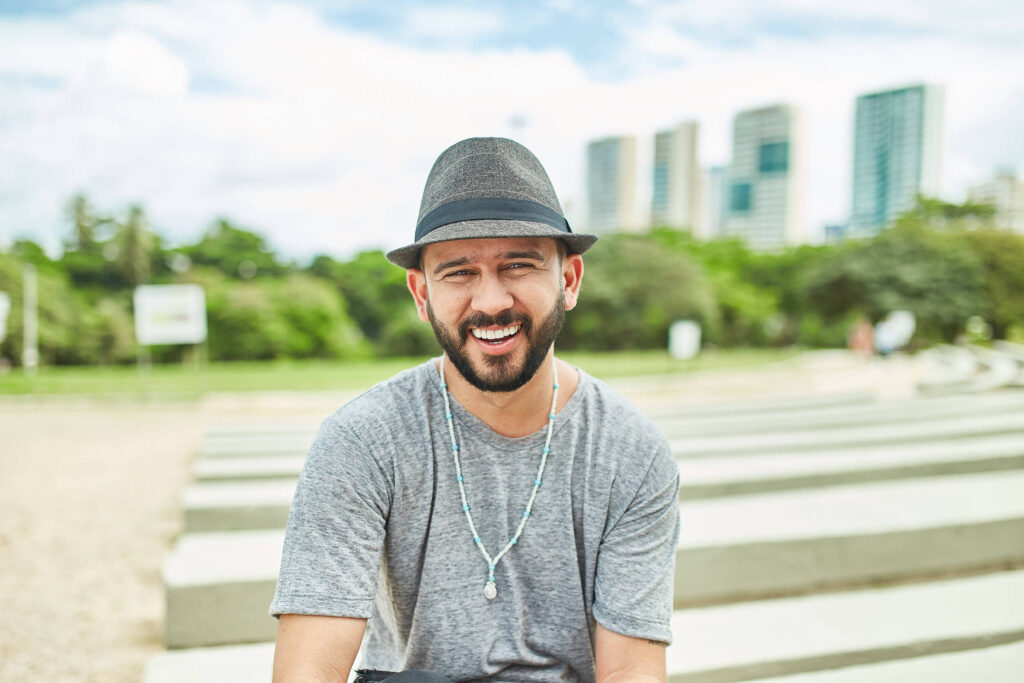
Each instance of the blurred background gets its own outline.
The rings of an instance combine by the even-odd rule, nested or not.
[[[172,626],[175,584],[163,562],[182,533],[277,528],[312,428],[346,398],[438,351],[429,327],[417,319],[400,271],[382,253],[411,241],[424,179],[438,153],[460,139],[477,135],[511,137],[527,145],[547,168],[573,229],[603,235],[586,259],[584,291],[558,342],[561,354],[630,395],[663,426],[694,483],[694,499],[806,493],[859,481],[901,480],[925,511],[943,496],[931,484],[953,474],[1017,474],[1024,458],[1020,368],[1024,338],[1024,9],[1015,2],[656,2],[462,2],[82,1],[0,2],[0,610],[17,616],[0,625],[0,680],[139,680],[150,657],[164,649],[266,641],[267,632],[228,625],[206,635],[207,615]],[[679,608],[743,601],[1015,568],[1024,563],[1023,510],[1005,508],[962,511],[963,519],[905,522],[951,534],[903,539],[919,556],[955,558],[896,568],[881,562],[842,577],[808,559],[822,573],[745,591],[727,587],[677,596]],[[790,663],[756,670],[741,661],[679,660],[677,680],[746,680],[815,669],[818,654],[792,654],[778,642],[766,656]],[[1011,643],[1024,626],[1012,620],[967,634],[910,634],[847,652],[939,651],[921,643]],[[229,507],[242,494],[270,516],[189,528],[187,510]],[[786,537],[799,517],[831,518],[809,499],[783,498],[776,511]],[[756,451],[796,461],[767,460],[739,485],[737,456]],[[1005,551],[956,556],[954,538],[982,538]],[[256,462],[215,476],[201,462],[227,454]],[[973,506],[990,482],[966,478],[955,496]],[[200,680],[169,665],[150,669],[147,680]],[[768,432],[759,442],[710,442],[742,432],[744,423]],[[799,532],[883,538],[892,529]],[[680,565],[722,575],[696,553]],[[247,482],[217,501],[213,483]],[[998,539],[966,525],[967,520],[1002,528]],[[1020,649],[990,660],[1024,665]],[[814,546],[814,558],[853,551]]]

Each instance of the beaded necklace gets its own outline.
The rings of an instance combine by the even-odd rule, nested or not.
[[[493,559],[487,551],[475,526],[470,510],[463,483],[463,476],[459,456],[459,448],[456,441],[453,423],[453,414],[450,406],[447,385],[444,375],[444,358],[442,354],[439,369],[442,393],[444,398],[447,424],[450,437],[457,481],[461,497],[462,507],[475,543],[488,565],[488,578],[484,588],[484,595],[489,600],[493,600],[497,595],[494,573],[499,561],[516,545],[531,514],[533,504],[542,481],[543,474],[550,448],[558,392],[557,365],[553,362],[553,392],[551,408],[548,417],[546,440],[542,452],[542,456],[532,491],[515,534],[508,541],[503,549]]]

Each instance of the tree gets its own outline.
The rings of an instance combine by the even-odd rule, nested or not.
[[[984,286],[984,271],[978,258],[964,247],[959,235],[936,232],[904,220],[870,241],[850,243],[813,269],[808,278],[808,299],[825,320],[834,320],[860,311],[877,323],[891,311],[901,309],[914,313],[918,322],[917,336],[930,341],[951,341],[961,332],[968,316],[987,314],[989,305]]]
[[[151,255],[155,242],[155,236],[146,229],[146,218],[141,206],[133,204],[129,208],[125,220],[117,225],[113,243],[117,248],[116,263],[126,286],[132,289],[149,281],[151,270]]]
[[[280,264],[263,236],[234,226],[227,219],[218,219],[206,232],[197,244],[181,248],[180,251],[190,258],[193,264],[214,266],[229,277],[248,279],[257,275],[266,276],[282,275],[286,269]]]
[[[718,314],[711,286],[698,265],[686,254],[665,249],[650,237],[618,234],[605,237],[586,255],[583,288],[577,308],[569,314],[559,342],[563,347],[591,350],[612,350],[632,348],[666,348],[670,324],[678,320],[691,319],[714,331],[718,324]]]

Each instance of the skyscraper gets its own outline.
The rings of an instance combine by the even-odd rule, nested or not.
[[[636,138],[631,136],[601,138],[589,143],[586,156],[589,229],[594,232],[607,232],[617,230],[635,230],[639,227],[635,216],[636,184]]]
[[[652,185],[651,226],[664,226],[689,229],[696,234],[701,227],[701,171],[698,161],[698,122],[682,122],[673,129],[658,132],[655,136]]]
[[[986,204],[993,206],[995,210],[994,222],[998,227],[1024,233],[1024,181],[1019,180],[1012,168],[1005,168],[999,170],[994,178],[987,182],[971,187],[968,192],[968,199],[974,202]]]
[[[943,92],[940,86],[920,84],[907,87],[861,95],[856,100],[854,135],[852,204],[850,231],[852,236],[869,236],[877,233],[898,216],[913,207],[918,194],[937,196],[940,182],[943,105]]]
[[[789,105],[776,105],[739,112],[734,119],[732,159],[727,171],[728,181],[725,216],[722,228],[722,235],[744,238],[752,249],[765,250],[780,248],[788,244],[798,244],[802,240],[799,147],[797,111]]]

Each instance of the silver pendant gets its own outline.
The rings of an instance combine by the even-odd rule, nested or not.
[[[489,580],[484,587],[484,593],[485,597],[489,600],[495,599],[497,595],[497,591],[495,583]]]

